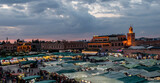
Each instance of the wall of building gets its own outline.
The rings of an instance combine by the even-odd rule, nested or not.
[[[150,49],[152,50],[144,49],[137,49],[139,50],[133,49],[124,49],[123,51],[125,56],[126,55],[137,52],[145,53],[150,54],[159,54],[160,56],[160,49]]]
[[[87,43],[86,42],[74,41],[69,41],[71,42],[66,41],[62,42],[64,41],[60,41],[56,42],[51,42],[47,43],[49,42],[41,43],[41,50],[67,50],[71,49],[69,50],[76,49],[81,49],[81,50],[87,47]]]
[[[86,42],[76,41],[72,41],[68,42],[65,42],[65,47],[66,51],[68,49],[81,49],[81,50],[86,48],[87,47],[87,43]]]
[[[30,52],[31,50],[31,42],[25,42],[27,43],[22,42],[24,43],[21,42],[17,44],[17,52]]]
[[[64,43],[60,42],[44,42],[46,43],[41,43],[41,50],[63,50],[65,48]]]
[[[9,43],[10,44],[3,44],[1,47],[2,51],[3,50],[12,52],[10,51],[17,51],[17,44],[13,44]]]
[[[136,40],[135,44],[136,42],[136,45],[147,45],[156,46],[160,46],[160,40],[148,41],[140,40]]]

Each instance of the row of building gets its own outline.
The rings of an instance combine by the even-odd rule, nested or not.
[[[80,50],[80,51],[87,47],[87,43],[84,41],[56,41],[54,42],[50,41],[46,41],[32,40],[32,42],[26,42],[22,40],[20,41],[18,41],[14,43],[4,42],[6,43],[1,43],[0,45],[0,49],[1,51],[14,52],[29,52],[33,51],[37,52],[44,51],[55,51],[55,52],[67,50]]]
[[[78,51],[76,50],[80,51],[84,50],[91,51],[106,52],[110,51],[114,52],[118,51],[122,51],[126,54],[128,54],[134,52],[138,52],[151,53],[158,54],[160,53],[160,49],[156,49],[152,50],[148,49],[139,50],[135,49],[129,49],[130,46],[146,46],[144,47],[152,46],[156,46],[156,47],[160,46],[160,39],[158,38],[144,38],[135,39],[135,34],[133,31],[132,25],[131,27],[130,25],[129,31],[130,32],[126,34],[128,35],[122,34],[115,34],[109,35],[93,36],[93,38],[89,41],[64,41],[66,40],[60,41],[54,41],[56,42],[50,41],[45,41],[33,40],[30,42],[26,42],[22,40],[16,40],[18,41],[13,44],[8,42],[2,42],[0,45],[0,50],[10,51],[13,52],[17,51],[18,52],[22,52],[39,51],[57,51],[55,52],[69,50],[75,51],[73,50]]]

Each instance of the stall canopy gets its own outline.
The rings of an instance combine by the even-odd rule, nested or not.
[[[62,70],[63,68],[59,66],[47,66],[45,67],[40,67],[41,70],[45,70],[49,72],[56,72]]]
[[[96,56],[92,56],[90,57],[89,58],[89,59],[100,60],[107,60],[109,58],[105,57],[100,57]]]
[[[20,62],[21,65],[25,65],[33,63],[35,63],[37,62],[32,60],[30,61],[24,61]]]
[[[64,69],[56,72],[59,74],[66,73],[72,73],[77,71],[74,69]]]
[[[40,78],[40,76],[39,75],[35,75],[33,76],[24,77],[21,79],[26,80],[31,80],[36,78]]]
[[[40,54],[36,55],[39,57],[48,56],[46,54]]]
[[[141,74],[143,76],[151,78],[155,77],[159,77],[160,76],[160,72],[158,71],[152,71],[154,72],[150,72]]]
[[[115,64],[112,62],[98,62],[95,64],[102,65],[107,65],[108,66],[109,65],[113,66]]]
[[[105,76],[109,78],[116,78],[114,79],[123,78],[127,76],[125,74],[120,72],[111,71],[103,74],[100,75]]]
[[[60,59],[67,60],[71,60],[73,58],[69,57],[65,57]]]
[[[78,53],[66,52],[55,52],[51,54],[55,55],[68,56],[73,56],[82,55],[80,56],[84,55],[82,53]]]
[[[2,57],[1,56],[0,60],[6,60],[6,58]]]
[[[117,59],[119,60],[114,60],[114,62],[126,61],[124,60],[126,59]]]
[[[154,65],[156,65],[157,61],[158,60],[152,59],[146,59],[144,60],[140,60],[140,64],[150,67]]]
[[[56,83],[56,80],[43,80],[45,81],[34,82],[37,83]]]
[[[14,58],[11,56],[9,56],[5,58],[8,60]]]
[[[134,67],[134,69],[142,69],[146,70],[150,72],[158,70],[160,70],[160,67],[156,66],[149,67],[143,66],[136,66],[138,67]]]
[[[132,69],[131,68],[139,66],[140,65],[134,62],[131,63],[125,64],[121,64],[125,67],[128,68]]]
[[[119,72],[126,73],[133,75],[137,75],[142,74],[149,73],[149,72],[143,69],[130,69],[125,71],[123,70],[122,70]]]
[[[22,59],[24,57],[18,56],[20,57],[15,57],[18,59]]]
[[[60,65],[65,69],[79,69],[81,67],[76,65],[75,65],[71,63],[67,64],[65,63]]]
[[[81,80],[91,81],[91,83],[123,83],[123,82],[115,79],[109,78],[102,76],[92,76],[94,77],[85,78]],[[126,81],[126,83],[127,83],[127,82]]]
[[[91,75],[85,72],[75,72],[73,73],[63,73],[64,75],[71,79],[79,79],[84,78],[91,77]]]
[[[99,70],[90,70],[85,72],[93,76],[98,75],[105,73],[105,71]]]
[[[125,83],[141,83],[147,81],[145,78],[141,78],[137,76],[130,76],[128,77],[121,78],[117,79],[120,80],[124,82]]]
[[[85,61],[66,61],[68,62],[64,62],[67,63],[80,63]]]

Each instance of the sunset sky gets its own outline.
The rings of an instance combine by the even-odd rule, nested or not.
[[[160,0],[0,0],[0,40],[5,40],[7,36],[10,40],[14,40],[19,38],[22,39],[37,39],[37,38],[45,40],[61,40],[65,39],[68,40],[72,40],[91,39],[93,35],[103,35],[123,33],[125,34],[128,32],[128,28],[132,25],[136,34],[136,37],[143,37],[141,36],[150,37],[160,37]]]

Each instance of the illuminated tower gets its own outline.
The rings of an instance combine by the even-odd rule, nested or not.
[[[130,26],[129,31],[129,33],[127,33],[127,45],[130,46],[134,46],[135,44],[135,33],[133,33],[133,29],[132,26]]]

